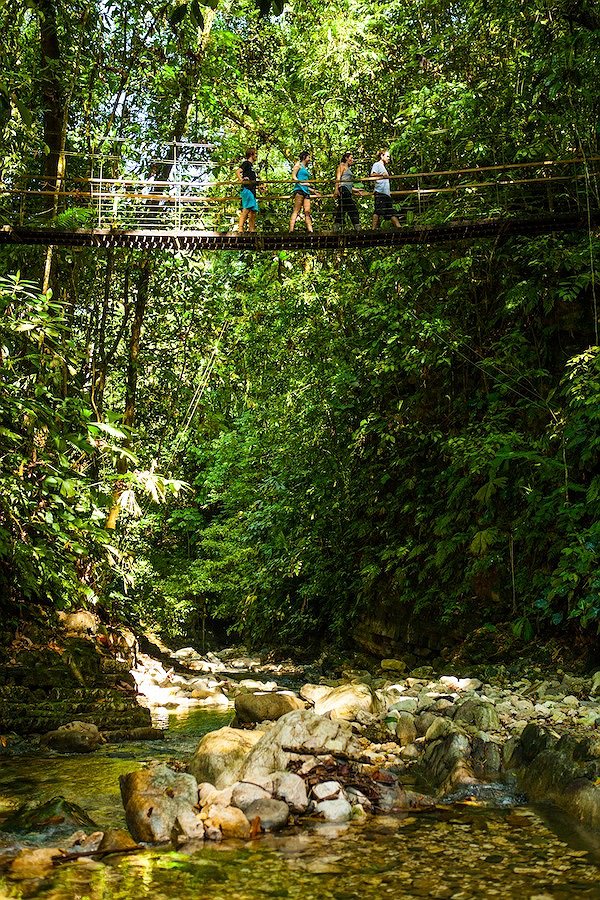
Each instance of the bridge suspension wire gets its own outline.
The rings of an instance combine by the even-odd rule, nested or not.
[[[211,354],[208,360],[200,371],[200,377],[183,419],[184,424],[179,428],[173,441],[172,450],[171,454],[167,463],[166,470],[169,471],[175,459],[186,447],[185,441],[181,447],[178,446],[181,439],[185,437],[192,422],[203,394],[209,383],[219,350],[220,343],[224,336],[229,324],[226,319],[222,325],[220,332],[216,340]]]

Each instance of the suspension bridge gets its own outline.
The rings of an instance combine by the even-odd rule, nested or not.
[[[239,202],[239,184],[235,181],[210,181],[206,157],[193,158],[204,145],[172,144],[171,154],[150,165],[148,160],[135,164],[121,154],[97,154],[65,153],[59,177],[31,176],[0,182],[0,244],[13,244],[153,250],[323,250],[431,243],[596,229],[600,224],[600,157],[532,161],[449,170],[414,172],[391,175],[392,197],[402,227],[332,231],[335,203],[333,179],[315,178],[311,183],[321,194],[313,200],[314,233],[305,232],[300,218],[295,232],[288,232],[292,185],[291,177],[262,178],[258,232],[235,233]],[[371,223],[373,200],[368,177],[357,182],[361,223]],[[145,176],[139,171],[144,167],[153,174]]]

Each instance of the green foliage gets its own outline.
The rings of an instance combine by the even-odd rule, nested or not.
[[[185,255],[54,251],[56,298],[19,284],[2,286],[1,487],[0,555],[6,564],[6,588],[17,598],[46,598],[62,604],[94,591],[123,616],[136,616],[178,637],[196,631],[204,611],[247,639],[264,642],[347,638],[357,618],[385,606],[401,617],[407,610],[463,628],[510,619],[518,636],[528,640],[539,628],[596,628],[600,620],[599,531],[600,363],[596,344],[598,238],[581,234],[350,253]],[[213,145],[208,163],[214,177],[227,181],[245,146],[258,145],[261,175],[284,178],[304,143],[313,151],[316,177],[330,177],[343,150],[356,149],[358,175],[365,175],[379,146],[392,147],[395,171],[407,173],[597,154],[598,66],[597,18],[591,5],[473,1],[448,5],[434,0],[284,4],[243,0],[232,4],[185,2],[133,4],[54,5],[62,64],[58,73],[69,149],[115,147],[103,138],[116,133],[126,164],[148,171],[163,143],[186,138]],[[9,187],[38,177],[47,152],[42,124],[48,111],[39,72],[40,6],[10,0],[0,12],[6,47],[0,82],[0,123],[5,147],[2,180]],[[6,271],[39,269],[40,259],[21,250],[2,252]],[[443,222],[464,209],[450,196],[422,215]],[[59,212],[58,225],[70,228],[88,224],[80,207]],[[506,211],[506,185],[491,183],[494,214]],[[330,225],[331,203],[325,197],[314,211],[318,229]],[[597,183],[581,180],[580,210],[597,198]],[[102,528],[108,510],[121,512],[113,534]],[[133,321],[141,306],[146,312],[135,349]],[[160,514],[140,500],[140,493],[164,504]],[[491,212],[465,191],[474,213]],[[22,215],[6,197],[7,222]],[[279,222],[266,201],[261,222]],[[231,213],[224,211],[218,228],[229,229]],[[559,180],[552,200],[566,203]]]
[[[93,412],[74,379],[81,358],[75,342],[68,337],[64,306],[48,295],[37,294],[35,287],[17,278],[0,280],[0,340],[3,378],[0,384],[0,481],[0,552],[3,594],[5,599],[53,602],[61,606],[92,599],[96,565],[108,557],[117,558],[103,525],[108,497],[87,477],[86,470],[94,457],[113,452],[112,444],[101,437],[92,419]]]

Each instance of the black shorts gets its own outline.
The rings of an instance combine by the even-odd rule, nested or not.
[[[374,192],[374,214],[384,219],[390,219],[397,216],[396,210],[394,209],[391,196],[380,192]]]
[[[292,195],[295,200],[296,195],[297,196],[301,196],[303,200],[310,200],[311,198],[309,193],[307,193],[299,188],[297,188],[293,190]]]

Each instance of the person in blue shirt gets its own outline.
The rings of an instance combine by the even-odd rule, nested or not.
[[[311,175],[309,167],[311,160],[309,151],[302,151],[292,170],[292,177],[294,182],[294,186],[292,194],[294,203],[290,221],[289,231],[293,232],[298,215],[303,211],[307,230],[309,233],[313,233],[313,225],[311,213],[311,196],[320,196],[320,193],[310,186],[310,179]]]
[[[259,180],[254,167],[257,157],[257,152],[255,148],[250,148],[246,151],[244,160],[236,170],[236,175],[242,187],[240,192],[241,202],[241,207],[238,225],[238,232],[242,233],[247,222],[249,232],[254,232],[256,228],[256,214],[259,209],[256,194]]]

